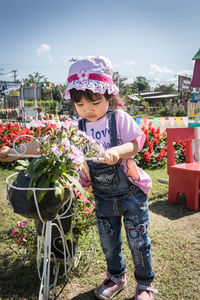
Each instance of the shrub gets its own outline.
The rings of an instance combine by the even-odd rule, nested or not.
[[[58,112],[58,107],[59,105],[58,101],[50,100],[45,100],[47,101],[42,100],[38,100],[37,103],[38,108],[42,108],[40,109],[46,113],[48,113],[57,114]],[[27,101],[24,101],[24,106],[27,107],[34,107],[35,105],[35,101],[30,101],[31,100]]]
[[[177,111],[173,111],[169,109],[165,108],[165,109],[159,111],[159,115],[164,117],[171,116],[175,116],[176,112]]]
[[[148,126],[148,128],[142,127],[142,129],[146,136],[146,140],[143,149],[136,155],[135,160],[136,164],[143,169],[155,169],[162,168],[166,167],[167,163],[167,138],[166,131],[164,131],[161,135],[160,128],[160,127],[154,128],[156,127],[152,127],[152,122],[150,122]],[[185,161],[185,141],[177,141],[174,143],[175,153],[175,159],[176,163],[180,163]]]
[[[175,112],[175,116],[187,116],[187,113],[183,110],[179,109]]]

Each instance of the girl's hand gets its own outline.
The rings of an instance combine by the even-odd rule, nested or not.
[[[102,163],[106,163],[110,165],[112,165],[116,164],[119,160],[120,157],[119,156],[118,152],[115,150],[111,148],[112,149],[107,149],[109,150],[105,151],[103,156],[105,160],[103,161],[102,162]]]
[[[133,140],[133,141],[117,146],[111,148],[104,152],[103,156],[105,160],[102,161],[102,163],[106,163],[110,165],[116,164],[119,160],[121,158],[128,159],[126,158],[134,157],[137,153],[138,149],[138,145],[137,140]]]
[[[8,156],[8,153],[12,153],[11,149],[7,146],[4,146],[0,151],[0,161],[3,162],[11,162],[17,159],[17,157],[13,156]]]

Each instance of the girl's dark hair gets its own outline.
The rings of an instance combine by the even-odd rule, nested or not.
[[[101,94],[99,93],[93,93],[91,90],[87,89],[85,91],[81,90],[77,90],[74,88],[69,91],[72,104],[76,103],[80,102],[83,97],[85,97],[87,100],[92,102],[98,100],[101,96]],[[114,109],[115,109],[118,107],[122,107],[122,101],[119,95],[108,94],[107,90],[104,94],[105,98],[108,100],[109,104],[109,108]]]

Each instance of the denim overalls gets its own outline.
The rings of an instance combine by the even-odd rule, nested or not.
[[[136,186],[131,183],[123,171],[119,162],[115,165],[111,165],[89,161],[87,163],[89,168],[95,201],[96,207],[96,214],[98,227],[102,248],[106,258],[108,271],[111,274],[117,277],[123,276],[126,272],[126,266],[123,258],[121,230],[121,218],[122,214],[125,218],[123,219],[129,246],[132,256],[135,268],[135,277],[138,283],[147,284],[153,281],[154,275],[152,268],[151,257],[151,244],[148,235],[148,227],[149,221],[147,199],[147,195]],[[107,112],[108,117],[110,136],[110,141],[111,147],[118,146],[115,116],[115,112],[111,110]],[[81,119],[79,122],[79,129],[86,132],[85,119]]]

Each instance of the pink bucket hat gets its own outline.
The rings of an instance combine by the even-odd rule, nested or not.
[[[119,94],[119,89],[114,83],[112,79],[113,72],[112,67],[110,61],[106,58],[102,56],[95,57],[93,56],[88,56],[83,58],[76,60],[71,66],[69,70],[68,79],[68,85],[65,91],[65,98],[70,100],[70,95],[69,90],[74,88],[77,90],[84,90],[88,89],[95,93],[104,94],[107,90],[108,94]]]

